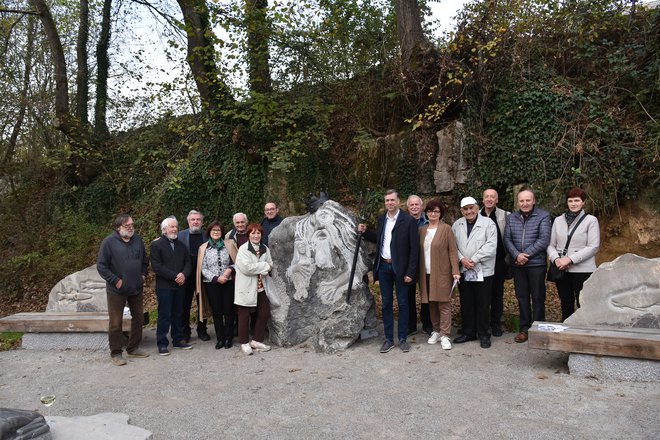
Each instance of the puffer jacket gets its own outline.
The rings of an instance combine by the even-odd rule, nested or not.
[[[260,243],[260,254],[258,258],[252,247],[249,241],[239,248],[235,264],[236,270],[235,293],[234,304],[247,307],[256,307],[257,301],[258,275],[265,276],[272,270],[273,264],[269,249],[264,245]]]
[[[526,219],[519,210],[511,214],[507,218],[504,234],[504,242],[506,249],[511,256],[514,262],[518,255],[523,252],[529,255],[529,259],[525,267],[538,266],[545,266],[547,262],[547,256],[546,251],[547,247],[550,242],[552,223],[548,212],[542,209],[535,207],[530,215]]]

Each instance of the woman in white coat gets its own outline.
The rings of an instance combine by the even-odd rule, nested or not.
[[[568,210],[562,215],[556,218],[552,227],[551,237],[547,252],[550,262],[560,269],[565,271],[564,278],[556,283],[562,311],[562,321],[568,318],[575,311],[575,304],[579,309],[579,295],[584,283],[596,268],[595,256],[599,249],[600,243],[599,221],[592,215],[586,214],[583,209],[587,195],[585,191],[579,188],[571,188],[566,195]],[[577,226],[569,244],[569,248],[563,253],[568,236]]]
[[[236,269],[235,296],[234,302],[237,306],[238,326],[238,336],[242,352],[250,356],[255,351],[268,352],[272,347],[263,344],[267,322],[270,316],[270,304],[265,292],[262,276],[267,276],[274,265],[268,248],[261,243],[263,228],[257,224],[250,224],[247,229],[249,240],[238,249],[235,265]],[[249,334],[250,326],[250,313],[256,309],[257,316],[251,341]]]

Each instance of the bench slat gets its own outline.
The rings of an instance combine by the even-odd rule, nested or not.
[[[618,328],[603,326],[569,326],[558,323],[535,322],[529,330],[529,348],[566,352],[656,360],[660,360],[660,330],[643,328]],[[568,327],[560,332],[539,330],[539,326],[544,324],[562,325]]]
[[[20,313],[5,317],[0,319],[0,331],[5,332],[42,333],[65,332],[107,332],[109,320],[108,316],[106,312],[47,312],[43,313]],[[122,325],[123,331],[130,331],[131,320],[131,316],[125,316]]]

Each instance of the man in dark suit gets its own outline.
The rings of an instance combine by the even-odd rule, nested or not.
[[[191,262],[191,267],[196,271],[199,247],[208,240],[207,233],[202,229],[203,225],[204,217],[202,213],[196,210],[191,210],[188,214],[187,218],[188,228],[178,232],[178,239],[185,247],[189,254]],[[184,300],[182,314],[182,319],[184,339],[188,343],[191,337],[190,318],[193,297],[196,287],[196,279],[193,275],[186,279]],[[197,298],[198,307],[197,332],[199,339],[203,341],[209,341],[210,337],[207,331],[207,320],[203,317],[199,315],[199,298]]]
[[[178,223],[175,217],[167,217],[161,224],[162,235],[151,243],[151,264],[156,277],[156,292],[158,303],[157,338],[158,351],[161,356],[169,355],[167,334],[171,327],[170,334],[174,347],[187,350],[193,347],[184,340],[181,318],[184,296],[184,287],[186,279],[192,275],[192,268],[188,252],[184,245],[177,239]]]
[[[365,239],[377,243],[377,254],[373,271],[374,281],[379,281],[382,301],[382,311],[385,336],[385,340],[380,350],[381,353],[388,353],[393,347],[393,330],[394,325],[393,306],[394,290],[395,286],[399,314],[398,331],[399,346],[403,352],[408,352],[411,348],[407,340],[409,315],[408,294],[409,288],[413,288],[418,268],[419,248],[417,223],[413,217],[399,209],[400,199],[396,191],[391,189],[386,191],[384,198],[386,213],[378,218],[377,233],[366,230],[366,225],[362,224],[358,225],[358,231],[364,234]]]

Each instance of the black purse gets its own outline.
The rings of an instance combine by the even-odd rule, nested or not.
[[[546,281],[557,282],[563,280],[565,274],[565,270],[561,270],[555,265],[553,260],[550,264],[547,272]],[[566,243],[564,247],[558,258],[564,257],[566,254],[572,237],[574,233],[577,229],[581,222],[586,218],[587,214],[585,213],[578,221],[573,229],[568,236]]]

